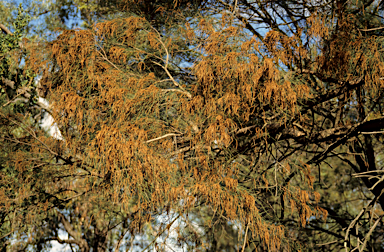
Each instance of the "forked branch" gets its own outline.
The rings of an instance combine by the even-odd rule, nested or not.
[[[175,86],[179,88],[189,97],[187,98],[192,98],[192,95],[187,91],[178,83],[177,83],[173,77],[170,73],[168,69],[169,61],[170,55],[169,57],[169,52],[166,46],[162,40],[161,41],[161,36],[159,32],[154,28],[152,26],[152,28],[158,35],[158,40],[164,49],[164,50],[166,53],[165,66],[157,62],[152,61],[152,63],[153,63],[163,68],[166,73]]]

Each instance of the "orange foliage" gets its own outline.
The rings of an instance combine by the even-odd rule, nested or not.
[[[202,203],[231,220],[239,221],[273,250],[279,247],[284,236],[284,227],[264,219],[259,212],[264,197],[277,197],[277,191],[283,192],[286,211],[297,216],[304,227],[310,217],[318,215],[326,217],[326,211],[316,206],[321,196],[315,193],[311,200],[314,179],[307,158],[297,156],[294,160],[279,163],[275,158],[273,169],[263,172],[272,162],[266,154],[257,160],[253,156],[268,149],[271,129],[266,127],[269,118],[274,116],[275,127],[283,127],[294,118],[301,117],[302,104],[316,96],[316,87],[306,83],[296,83],[293,74],[282,74],[281,64],[290,68],[304,58],[313,57],[312,69],[322,77],[352,80],[353,76],[369,70],[373,63],[378,64],[378,74],[365,76],[368,90],[383,87],[383,81],[377,76],[383,76],[383,63],[365,57],[362,53],[351,54],[346,48],[362,49],[365,43],[376,46],[373,41],[365,41],[348,33],[338,34],[342,39],[332,40],[328,48],[318,46],[316,55],[300,43],[303,30],[289,37],[275,31],[268,32],[262,42],[248,35],[241,27],[232,25],[228,17],[217,23],[202,18],[197,26],[187,23],[174,38],[161,35],[142,18],[131,17],[99,23],[91,30],[78,30],[64,31],[56,40],[34,50],[27,62],[34,71],[44,71],[43,84],[51,87],[49,99],[52,105],[52,114],[63,135],[63,141],[38,136],[33,142],[35,151],[41,155],[63,157],[60,164],[46,163],[46,177],[69,177],[73,180],[52,180],[40,181],[41,185],[53,191],[66,189],[59,197],[66,199],[85,197],[87,202],[106,201],[136,215],[136,227],[149,220],[148,210],[156,211],[166,206],[176,212],[187,213]],[[174,41],[189,43],[201,51],[189,74],[195,77],[192,83],[182,82],[180,76],[173,76],[177,69],[170,59],[184,50]],[[314,41],[332,36],[321,14],[309,18],[311,27],[307,33]],[[16,168],[23,170],[36,164],[19,153]],[[29,183],[26,179],[25,186],[20,188],[18,202],[29,197]],[[296,173],[301,174],[302,184],[292,183],[285,178]],[[362,62],[355,73],[349,73],[350,66],[342,62]],[[241,154],[245,152],[253,164],[246,169]],[[251,130],[255,133],[247,140],[241,139],[241,134]],[[39,207],[48,210],[53,203],[45,200]],[[248,146],[242,150],[238,149],[245,141]],[[351,29],[346,21],[345,30]]]

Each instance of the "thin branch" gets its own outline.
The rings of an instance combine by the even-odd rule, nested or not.
[[[0,28],[4,33],[9,35],[13,35],[11,31],[10,33],[10,30],[4,25],[0,23]]]
[[[37,145],[33,145],[25,142],[20,141],[16,139],[16,140],[10,138],[4,137],[2,138],[0,138],[2,140],[7,140],[12,142],[21,144],[29,146],[39,147]]]
[[[179,88],[180,88],[180,90],[184,93],[191,99],[192,97],[192,95],[187,91],[178,83],[175,81],[173,77],[170,73],[166,66],[164,66],[161,64],[157,62],[153,61],[150,61],[153,63],[159,66],[164,69],[164,70],[168,76],[171,80],[173,84]]]
[[[131,251],[133,247],[134,243],[133,243],[135,236],[132,235],[132,232],[131,235],[132,236],[130,242],[131,246],[130,244],[130,247],[127,248],[126,251],[127,252]]]
[[[340,242],[337,240],[335,241],[334,241],[326,243],[320,244],[316,244],[316,246],[323,246],[332,244]]]
[[[368,190],[372,191],[375,187],[383,181],[384,181],[384,176],[382,176],[373,186],[368,189]]]
[[[375,131],[371,132],[359,132],[362,134],[380,134],[384,133],[384,131]]]
[[[115,249],[116,252],[119,251],[121,244],[123,239],[127,233],[128,231],[129,233],[129,228],[127,228],[127,230],[121,234],[121,235],[118,240],[118,244],[117,242]]]
[[[188,96],[188,98],[191,98],[186,92],[179,89],[163,89],[162,92],[178,92]],[[168,78],[167,81],[169,81]]]
[[[18,100],[16,98],[24,93],[22,93],[22,92],[18,94],[6,103],[2,105],[4,106],[3,107],[7,106],[8,105],[13,102],[16,102]]]
[[[375,196],[375,198],[370,201],[360,212],[356,217],[349,225],[346,231],[344,239],[344,243],[345,251],[348,252],[347,243],[350,230],[354,227],[359,220],[368,210],[372,208],[377,201],[381,196],[383,194],[384,190],[382,190],[380,194],[380,195]],[[371,233],[371,230],[370,231]]]
[[[161,39],[161,35],[154,27],[150,27],[158,34],[159,38],[158,41],[161,43],[166,53],[166,57],[165,68],[169,67],[168,66],[169,60],[169,54],[168,50],[165,45],[162,41]]]
[[[360,250],[360,251],[364,251],[365,248],[367,244],[367,242],[369,238],[373,231],[376,227],[380,221],[382,217],[381,215],[376,221],[373,226],[372,226],[367,234],[364,238],[364,241],[361,249]]]
[[[101,56],[101,57],[109,63],[116,69],[117,69],[117,70],[122,72],[122,70],[120,69],[113,63],[104,55],[105,53],[104,49],[100,46],[100,48],[104,53],[104,54],[99,51],[100,50],[96,50]]]
[[[41,143],[45,148],[45,149],[53,155],[62,159],[67,162],[67,160],[63,158],[57,153],[52,150],[43,142],[36,136],[34,132],[26,128],[22,125],[24,123],[20,123],[9,118],[7,119],[16,124],[31,135],[34,139]],[[5,115],[1,113],[2,116],[6,118],[6,116]]]
[[[79,245],[80,249],[83,251],[89,251],[89,247],[87,241],[81,238],[81,233],[78,232],[74,230],[71,224],[61,212],[57,211],[56,212],[60,221],[63,225],[68,234],[73,237],[76,241],[76,244]],[[79,241],[77,241],[78,240],[79,238]]]
[[[239,0],[235,0],[235,2],[233,10],[233,14],[235,14],[237,9],[238,1]]]
[[[173,152],[169,154],[169,156],[173,156],[181,153],[186,152],[190,150],[194,150],[196,148],[194,147],[186,146],[186,147],[179,149],[178,150]]]
[[[361,31],[373,31],[377,30],[384,29],[384,25],[383,27],[372,28],[368,29],[358,29]]]
[[[85,194],[90,191],[92,190],[88,190],[86,191],[85,191],[81,193],[79,193],[75,195],[65,199],[62,200],[64,201],[68,201],[75,198],[79,197]]]
[[[12,231],[6,234],[1,237],[0,236],[0,240],[1,240],[6,237],[12,234],[14,232]]]
[[[169,53],[167,48],[161,39],[161,35],[160,34],[156,29],[152,27],[153,30],[157,33],[159,37],[158,41],[160,42],[164,49],[166,53],[166,55],[165,66],[162,65],[156,62],[152,61],[154,64],[158,65],[164,69],[170,79],[171,79],[175,86],[179,87],[189,98],[192,98],[192,95],[188,92],[180,85],[175,81],[173,77],[168,70],[169,58]]]
[[[359,177],[361,175],[371,173],[384,173],[384,170],[370,170],[372,171],[368,171],[360,173],[355,173],[351,175],[353,176]]]
[[[76,240],[70,239],[62,239],[58,237],[53,237],[45,239],[45,241],[56,241],[60,243],[61,244],[75,244],[79,246],[80,247],[82,247],[80,242]]]
[[[158,238],[167,230],[170,229],[170,228],[173,224],[180,216],[180,213],[176,218],[172,220],[172,222],[167,225],[161,232],[160,231],[148,246],[143,249],[142,252],[146,251],[157,239]]]
[[[31,96],[28,92],[31,88],[32,78],[31,78],[28,84],[28,86],[22,87],[17,90],[16,90],[18,94],[9,101],[2,106],[4,107],[8,105],[13,102],[17,102],[19,99],[16,98],[20,96],[20,95],[24,95],[25,93],[25,97],[29,98]],[[26,102],[28,101],[27,99]]]
[[[146,141],[146,143],[148,143],[156,141],[167,137],[174,136],[179,136],[182,134],[168,133],[170,134],[166,134],[162,136],[152,139]]]
[[[246,242],[247,240],[247,236],[249,227],[249,223],[247,223],[247,227],[246,230],[243,244],[242,251],[243,252],[245,251]]]

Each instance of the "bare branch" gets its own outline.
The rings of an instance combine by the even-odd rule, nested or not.
[[[142,252],[146,251],[157,239],[159,237],[167,230],[169,230],[173,224],[180,216],[179,214],[177,217],[172,220],[173,221],[169,223],[164,229],[157,233],[156,237],[154,238],[150,244],[148,244],[148,246],[142,250]]]
[[[89,247],[87,241],[81,238],[81,234],[75,231],[72,226],[71,224],[61,212],[57,211],[56,212],[60,221],[63,225],[68,234],[78,241],[75,243],[78,244],[80,247],[82,251],[86,251],[87,252],[89,251]]]
[[[358,29],[361,31],[373,31],[377,30],[384,29],[384,25],[383,27],[372,28],[368,29]]]
[[[364,174],[373,173],[384,173],[384,170],[370,170],[372,171],[367,171],[365,172],[352,174],[352,176],[356,176],[357,177]]]
[[[383,134],[384,132],[384,131],[375,131],[371,132],[361,132],[361,134]]]
[[[4,25],[0,23],[0,28],[4,33],[9,35],[13,35],[11,31],[10,33],[10,30]]]
[[[121,245],[122,241],[125,236],[129,231],[129,228],[127,228],[126,231],[121,234],[115,247],[115,251],[119,251],[119,249]],[[133,234],[132,237],[134,238]]]
[[[367,244],[367,242],[369,238],[373,231],[381,220],[383,216],[380,216],[375,222],[371,228],[370,229],[366,236],[364,237],[364,241],[361,249],[360,250],[360,251],[364,251],[365,248]]]
[[[164,92],[178,92],[183,94],[187,96],[189,97],[187,98],[191,98],[186,92],[179,89],[165,89],[161,91]]]
[[[183,88],[180,84],[175,81],[173,77],[168,70],[169,58],[169,53],[167,48],[161,39],[161,35],[160,34],[156,29],[152,27],[153,30],[157,33],[159,37],[158,40],[161,44],[163,47],[166,53],[166,55],[165,66],[164,66],[157,62],[151,61],[155,64],[158,65],[164,69],[168,76],[172,81],[174,84],[176,86],[182,90],[188,97],[188,98],[192,98],[192,95]]]
[[[44,240],[47,241],[56,241],[60,243],[61,244],[75,244],[79,246],[80,248],[81,246],[81,242],[77,241],[79,240],[67,239],[62,239],[58,237],[51,237],[47,239]]]
[[[164,66],[161,64],[157,62],[153,61],[151,62],[159,66],[164,69],[164,70],[168,76],[171,80],[173,84],[179,88],[180,88],[180,90],[184,93],[191,99],[192,97],[192,95],[187,91],[178,83],[175,81],[173,77],[170,73],[166,66]]]
[[[242,250],[242,252],[246,251],[245,250],[246,244],[248,231],[249,227],[249,223],[247,223],[246,232],[245,233],[243,245]]]
[[[170,133],[153,139],[147,140],[146,143],[154,142],[155,141],[165,138],[172,136],[180,136],[181,134]]]
[[[335,241],[334,241],[326,243],[320,244],[316,244],[316,246],[323,246],[332,244],[340,242],[337,240]]]
[[[352,222],[351,222],[346,231],[344,239],[344,244],[345,250],[346,252],[348,251],[347,244],[349,233],[350,231],[356,224],[361,217],[374,206],[377,201],[381,196],[383,194],[384,190],[382,190],[380,194],[381,195],[376,195],[375,198],[370,201],[360,212]],[[371,233],[372,231],[372,227],[370,231]],[[379,220],[381,219],[380,217]],[[369,238],[368,234],[367,235]]]

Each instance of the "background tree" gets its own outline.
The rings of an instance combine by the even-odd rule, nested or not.
[[[0,92],[0,102],[2,106],[0,108],[0,116],[1,126],[0,131],[1,151],[0,158],[1,180],[1,197],[13,199],[10,201],[1,203],[0,217],[1,219],[0,235],[2,248],[9,243],[8,235],[12,234],[12,222],[17,222],[17,219],[12,219],[11,214],[18,208],[11,202],[16,200],[14,197],[22,186],[22,182],[25,177],[21,174],[8,163],[10,157],[16,151],[29,151],[29,146],[23,144],[24,139],[29,138],[24,133],[22,127],[15,121],[15,117],[19,117],[19,120],[29,125],[36,125],[35,119],[39,116],[37,107],[38,107],[34,85],[34,74],[21,67],[21,62],[27,53],[24,49],[24,45],[25,41],[22,40],[22,33],[28,22],[28,16],[24,15],[23,11],[20,6],[14,25],[14,29],[12,33],[4,24],[0,24]],[[19,205],[21,212],[24,206]]]

